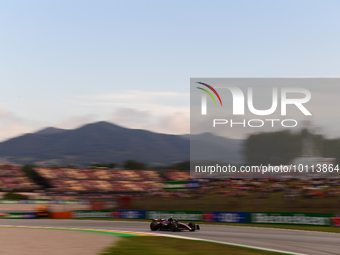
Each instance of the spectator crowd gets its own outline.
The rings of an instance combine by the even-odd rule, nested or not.
[[[32,180],[29,179],[21,169],[20,167],[13,165],[6,164],[2,164],[1,166],[0,164],[0,189],[4,191],[9,190],[16,190],[27,191],[34,190],[39,188],[39,186],[35,184]]]
[[[240,197],[255,193],[258,198],[265,197],[272,193],[278,192],[282,192],[284,196],[289,199],[296,197],[310,198],[317,197],[325,197],[340,196],[340,179],[231,179],[222,179],[218,180],[214,179],[209,180],[205,179],[198,180],[200,187],[193,192],[187,192],[172,190],[166,190],[164,183],[175,181],[190,181],[190,173],[187,171],[169,170],[165,171],[141,170],[131,170],[102,168],[88,169],[35,167],[34,169],[37,174],[45,179],[50,186],[60,193],[67,192],[93,193],[98,192],[143,192],[157,194],[164,197],[171,196],[186,196],[191,193],[197,196],[211,194],[233,197]],[[27,177],[25,173],[20,167],[15,165],[4,164],[0,166],[0,191],[10,190],[17,191],[29,191],[43,188],[35,183]]]

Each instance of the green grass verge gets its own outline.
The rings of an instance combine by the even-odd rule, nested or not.
[[[240,226],[254,227],[273,228],[288,229],[299,230],[316,231],[327,232],[336,233],[340,233],[340,227],[320,226],[314,226],[294,225],[290,225],[268,224],[253,224],[229,223],[209,222],[205,222],[195,221],[196,224],[200,224],[219,225]],[[125,219],[105,218],[81,218],[75,220],[94,220],[115,221],[134,221],[151,222],[150,220],[132,219]],[[150,229],[146,229],[147,232]]]
[[[277,255],[283,253],[269,252],[255,249],[238,247],[236,246],[220,244],[210,242],[179,239],[175,238],[146,236],[141,237],[124,237],[114,245],[105,249],[100,255],[129,255],[134,254],[143,255],[207,255],[205,254],[214,255],[226,254],[231,255],[241,254],[244,255]]]

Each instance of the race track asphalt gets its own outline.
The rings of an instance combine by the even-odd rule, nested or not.
[[[305,231],[281,229],[276,229],[253,227],[230,226],[224,225],[213,225],[203,224],[200,231],[191,232],[187,231],[178,232],[162,231],[155,232],[178,236],[183,236],[225,242],[243,245],[279,250],[287,252],[314,255],[340,254],[340,233],[332,233],[312,231]],[[150,223],[146,222],[110,221],[88,220],[61,220],[39,219],[0,219],[0,225],[25,226],[57,227],[62,228],[74,228],[97,229],[117,230],[128,231],[152,232],[149,228]],[[0,231],[5,231],[5,229],[1,229]]]

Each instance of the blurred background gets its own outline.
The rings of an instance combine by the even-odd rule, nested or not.
[[[317,175],[298,179],[291,177],[267,179],[189,179],[190,134],[189,82],[191,77],[313,77],[339,77],[340,37],[337,31],[339,24],[339,1],[286,1],[282,2],[262,1],[141,1],[49,1],[3,1],[0,13],[0,30],[2,39],[0,43],[0,159],[0,187],[4,202],[0,206],[3,214],[10,210],[34,210],[34,204],[27,201],[33,199],[49,205],[54,210],[110,209],[165,210],[301,212],[340,213],[340,178],[325,179]],[[316,126],[312,123],[292,132],[286,130],[217,136],[207,133],[195,134],[196,138],[207,143],[213,148],[223,148],[225,161],[236,165],[287,164],[303,159],[318,162],[329,157],[335,165],[340,161],[339,128],[331,123]],[[337,94],[328,86],[328,103],[337,101]],[[338,119],[337,107],[329,108],[334,120]],[[13,200],[26,201],[15,206]]]

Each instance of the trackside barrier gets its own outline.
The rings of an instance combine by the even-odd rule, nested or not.
[[[117,210],[119,211],[115,211],[111,214],[113,218],[134,219],[144,219],[167,218],[172,217],[176,219],[183,220],[195,220],[197,221],[202,220],[203,212],[199,211],[156,211],[134,210]]]
[[[72,218],[110,218],[112,217],[112,213],[111,210],[80,210],[72,212]]]
[[[49,214],[49,218],[56,219],[67,219],[72,218],[73,214],[72,212],[50,212]]]
[[[304,225],[325,226],[340,226],[340,217],[336,217],[336,215],[328,213],[324,214],[320,213],[305,213],[259,212],[254,213],[242,212],[216,212],[216,211],[204,213],[200,211],[155,211],[133,210],[119,210],[115,211],[107,210],[77,210],[79,211],[67,212],[54,212],[50,213],[50,218],[111,218],[134,219],[156,219],[172,217],[179,220],[200,221],[234,223],[266,224]],[[27,215],[29,213],[11,213],[7,218],[29,218],[34,216]]]
[[[133,219],[145,219],[145,215],[146,211],[144,210],[118,210],[120,211],[113,212],[112,215],[113,218]]]
[[[275,224],[298,225],[330,226],[332,221],[329,218],[334,218],[335,214],[305,213],[283,213],[279,212],[275,213],[263,212],[258,213],[240,212],[218,212],[216,211],[204,213],[200,211],[153,211],[131,210],[120,210],[112,213],[112,217],[116,218],[135,219],[142,219],[167,218],[171,217],[181,220],[195,220],[199,221],[201,220],[211,222],[240,223],[263,224]]]
[[[11,212],[13,213],[8,213],[8,214],[4,216],[4,218],[9,219],[32,219],[37,218],[37,217],[36,213],[28,213],[22,212],[24,213],[18,212]]]
[[[273,224],[296,225],[304,225],[325,226],[330,226],[331,224],[330,218],[334,217],[334,214],[309,213],[274,213],[263,212],[259,213],[251,213],[250,222],[248,223],[263,224]]]
[[[330,219],[331,221],[332,226],[336,227],[340,227],[340,217],[335,217]]]
[[[187,220],[198,221],[202,220],[202,218],[203,212],[201,211],[146,211],[146,219],[156,219],[167,218],[172,217],[179,220]]]
[[[250,213],[244,212],[211,212],[202,215],[202,219],[205,221],[214,222],[236,223],[249,223]]]

